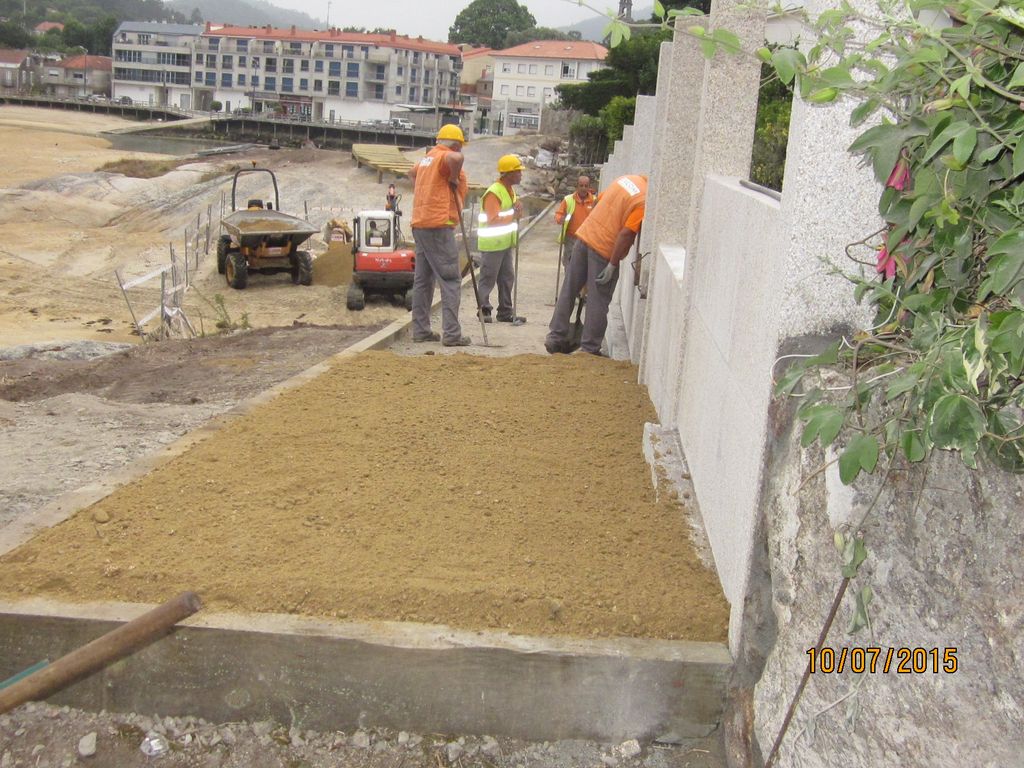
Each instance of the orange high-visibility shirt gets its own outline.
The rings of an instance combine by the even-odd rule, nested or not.
[[[580,198],[578,193],[574,193],[575,201],[575,207],[565,232],[566,236],[571,237],[575,236],[579,228],[583,224],[598,201],[598,196],[592,193],[588,197],[585,201]],[[556,210],[555,217],[556,223],[563,224],[567,213],[567,204],[565,199],[563,198]]]
[[[600,196],[599,201],[578,231],[576,236],[604,258],[610,260],[616,239],[623,228],[638,232],[643,221],[648,183],[646,177],[641,175],[628,175],[617,178]]]
[[[430,228],[453,227],[458,223],[459,211],[458,205],[462,203],[468,190],[468,182],[464,171],[460,171],[458,183],[458,204],[453,194],[449,176],[450,172],[445,156],[454,150],[442,145],[437,145],[430,150],[425,157],[420,160],[415,169],[414,196],[411,226],[415,228]]]

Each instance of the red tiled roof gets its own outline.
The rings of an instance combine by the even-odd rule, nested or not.
[[[606,58],[608,51],[603,45],[589,41],[577,41],[573,40],[557,41],[548,40],[546,41],[534,41],[503,50],[491,52],[494,57],[511,58],[521,57],[526,58],[542,58],[588,60],[597,60],[602,61]]]
[[[9,64],[20,64],[29,56],[29,52],[24,50],[4,49],[0,49],[0,63]]]
[[[294,28],[284,29],[269,27],[245,27],[226,25],[208,24],[207,30],[203,33],[202,37],[234,37],[289,41],[348,43],[359,45],[367,45],[382,46],[454,56],[461,56],[461,51],[456,45],[428,40],[421,37],[413,38],[404,35],[370,34],[345,32],[335,29],[325,31],[303,30]]]
[[[57,29],[62,31],[64,28],[64,23],[45,21],[40,23],[33,29],[39,33],[44,33],[52,29]]]
[[[112,71],[112,59],[109,57],[94,55],[80,55],[65,59],[59,62],[58,66],[67,69],[84,69],[95,70]]]
[[[466,60],[486,55],[489,55],[494,53],[493,49],[486,47],[482,47],[480,48],[476,48],[469,51],[463,52],[463,60]]]

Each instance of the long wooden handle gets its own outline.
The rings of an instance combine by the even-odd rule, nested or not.
[[[148,645],[168,633],[175,624],[201,609],[201,601],[194,592],[184,592],[173,599],[105,634],[84,646],[69,653],[42,669],[0,691],[0,715],[26,702],[44,699],[53,693]]]

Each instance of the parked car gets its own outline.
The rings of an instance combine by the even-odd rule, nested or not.
[[[412,122],[401,118],[391,118],[388,122],[391,128],[399,130],[413,130],[417,127]]]
[[[133,105],[133,100],[127,96],[123,96],[118,99],[118,103],[124,105]]]
[[[95,93],[88,96],[87,100],[91,102],[105,102],[108,100],[106,96],[102,94],[95,94]]]

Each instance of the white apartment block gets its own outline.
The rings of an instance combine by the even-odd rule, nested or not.
[[[494,62],[491,112],[492,132],[509,134],[525,130],[539,130],[542,107],[558,98],[554,88],[561,84],[588,82],[588,73],[604,67],[607,49],[595,42],[571,41],[536,41],[489,53]]]
[[[320,121],[387,119],[393,108],[423,109],[457,104],[462,53],[453,45],[399,35],[346,33],[336,29],[316,31],[207,24],[205,28],[182,25],[124,23],[114,37],[114,96],[126,95],[138,101],[205,110],[216,100],[226,112],[242,108],[256,112],[278,110],[299,118]],[[159,41],[151,27],[174,30]],[[175,69],[157,63],[172,54]],[[172,84],[156,79],[163,70],[174,80]],[[187,85],[180,81],[187,70]]]

